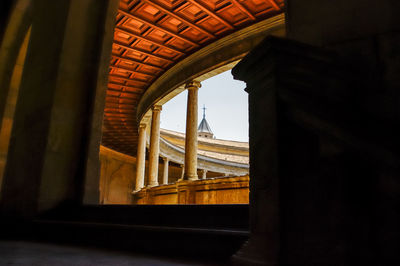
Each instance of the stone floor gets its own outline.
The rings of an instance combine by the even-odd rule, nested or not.
[[[212,265],[214,264],[201,263],[195,262],[197,258],[193,258],[193,261],[159,257],[153,257],[148,255],[127,253],[100,249],[43,243],[19,241],[0,241],[0,265],[13,265],[62,266],[88,266],[92,265],[101,266],[110,265],[114,266],[137,265],[173,266],[178,265]]]

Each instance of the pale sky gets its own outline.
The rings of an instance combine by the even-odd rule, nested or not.
[[[198,99],[199,108],[198,113],[198,123],[201,122],[203,114],[203,104],[206,108],[206,118],[216,138],[220,139],[241,141],[248,142],[248,96],[244,89],[246,84],[240,81],[234,80],[229,70],[202,82],[202,86],[199,90]],[[186,120],[187,92],[186,90],[165,104],[161,113],[161,128],[172,130],[185,133]]]

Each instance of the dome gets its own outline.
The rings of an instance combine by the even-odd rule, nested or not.
[[[209,138],[213,138],[214,136],[210,127],[205,117],[205,112],[206,108],[204,106],[203,109],[203,118],[198,127],[198,136],[200,137]]]

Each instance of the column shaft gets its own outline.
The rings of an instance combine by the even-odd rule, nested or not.
[[[140,124],[139,131],[138,147],[137,152],[137,158],[136,167],[137,165],[136,172],[136,183],[134,192],[140,191],[144,186],[145,166],[145,162],[146,142],[146,124]]]
[[[207,170],[203,169],[202,171],[202,175],[201,179],[206,179],[207,177]]]
[[[184,177],[185,170],[183,169],[185,169],[184,165],[181,165],[181,175],[180,179],[182,180]]]
[[[169,163],[169,159],[167,158],[163,158],[164,162],[163,177],[163,184],[168,184],[168,175]]]
[[[194,81],[187,84],[186,87],[188,90],[187,115],[186,126],[185,153],[185,169],[184,180],[198,180],[197,171],[197,133],[198,111],[198,90],[201,86],[199,82]]]
[[[148,180],[149,184],[148,185],[149,187],[158,186],[158,171],[159,153],[159,149],[160,127],[160,112],[162,109],[162,107],[157,105],[152,107],[152,111],[151,132],[150,139],[149,162],[149,176]]]

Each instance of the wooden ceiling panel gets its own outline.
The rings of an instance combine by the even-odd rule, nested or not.
[[[130,10],[141,1],[139,0],[133,0],[135,1],[129,0],[121,0],[119,5],[121,9],[122,8],[125,9]]]
[[[110,75],[109,78],[109,83],[120,83],[121,85],[125,84],[125,79],[117,76],[114,76]]]
[[[167,67],[172,63],[169,61],[158,58],[147,58],[145,62],[155,66],[159,66],[165,68]]]
[[[136,69],[140,66],[138,64],[134,63],[134,61],[127,60],[123,59],[122,60],[118,59],[116,59],[116,62],[111,66],[123,69],[125,69],[129,68],[131,70],[138,70]]]
[[[151,2],[152,2],[170,10],[174,10],[185,2],[184,0],[151,0]]]
[[[138,89],[133,87],[125,86],[124,85],[122,90],[120,91],[124,93],[124,94],[121,93],[120,97],[128,97],[132,99],[137,99],[137,96],[134,94],[137,94]],[[126,95],[127,93],[131,96]]]
[[[153,77],[153,76],[148,75],[136,72],[134,72],[133,78],[137,80],[142,82],[147,83],[151,81],[152,81]]]
[[[144,88],[147,84],[146,82],[139,80],[131,78],[132,79],[130,79],[126,81],[126,85],[133,87],[140,88]]]
[[[126,78],[130,77],[130,71],[120,68],[110,67],[111,71],[110,72],[111,75],[119,76],[121,78]]]
[[[136,47],[144,51],[152,53],[153,52],[160,47],[156,45],[152,42],[140,40],[137,41],[137,42],[132,45],[132,47]]]
[[[179,10],[179,14],[185,18],[195,23],[200,20],[207,16],[208,16],[207,13],[202,10],[202,9],[195,5],[189,3],[180,9]]]
[[[203,5],[209,9],[214,11],[218,11],[220,9],[225,7],[226,6],[231,4],[229,1],[225,0],[195,0],[198,2]]]
[[[178,53],[170,49],[163,48],[159,48],[156,53],[159,55],[174,61],[178,59],[184,54],[182,54]]]
[[[164,15],[160,9],[159,9],[153,5],[146,3],[143,1],[142,0],[142,5],[138,8],[137,12],[135,12],[136,15],[141,18],[152,23],[152,24],[156,24],[159,19]]]
[[[153,29],[145,34],[145,35],[147,39],[162,43],[167,43],[167,41],[173,37],[164,31],[156,29]]]
[[[158,76],[159,75],[161,71],[158,67],[155,67],[151,65],[142,64],[144,65],[140,65],[139,69],[141,72],[142,73],[146,73],[150,75],[154,75]]]
[[[236,26],[242,23],[248,22],[248,16],[241,10],[236,6],[232,4],[230,4],[225,7],[217,12],[215,13],[217,14],[222,18],[231,24]]]
[[[127,92],[124,92],[120,94],[120,97],[127,99],[136,100],[138,99],[138,96],[136,94]]]
[[[126,50],[124,54],[123,52],[123,56],[124,56],[130,59],[139,60],[137,61],[142,62],[146,59],[146,55],[143,55],[145,54],[138,52],[140,51],[132,50]]]
[[[108,86],[109,89],[111,90],[118,91],[122,91],[123,89],[123,85],[117,85],[113,83],[109,83]]]
[[[258,21],[277,14],[283,12],[283,0],[121,0],[117,16],[109,72],[109,79],[104,112],[103,135],[102,144],[123,153],[135,156],[138,136],[136,117],[136,109],[141,97],[145,91],[155,80],[172,66],[194,52],[226,35]]]
[[[176,34],[178,34],[183,30],[188,27],[182,20],[177,19],[173,17],[167,17],[167,18],[163,20],[160,24],[162,26],[167,29],[168,29]]]
[[[239,3],[245,7],[253,14],[256,16],[259,16],[268,12],[278,11],[280,10],[280,6],[278,4],[276,0],[270,0],[264,1],[266,0],[239,0]]]
[[[118,45],[114,43],[113,42],[112,49],[112,54],[116,54],[118,55],[122,54],[125,50],[123,49]]]
[[[122,25],[117,25],[117,27],[119,27],[123,29],[128,30],[135,33],[140,35],[150,28],[150,27],[143,22],[139,20],[130,18],[127,18],[123,23],[119,23]]]
[[[198,29],[190,28],[188,27],[187,29],[181,32],[182,36],[184,36],[196,42],[197,43],[202,43],[208,40],[210,40],[210,38],[205,34],[200,31],[196,30]]]
[[[187,52],[185,53],[189,53],[192,50],[196,48],[193,46],[179,39],[173,38],[172,39],[168,41],[168,44],[172,46],[177,48],[178,49]]]
[[[127,34],[122,32],[116,31],[115,30],[114,36],[114,40],[118,40],[116,41],[126,44],[124,45],[129,45],[133,40],[133,38]]]

